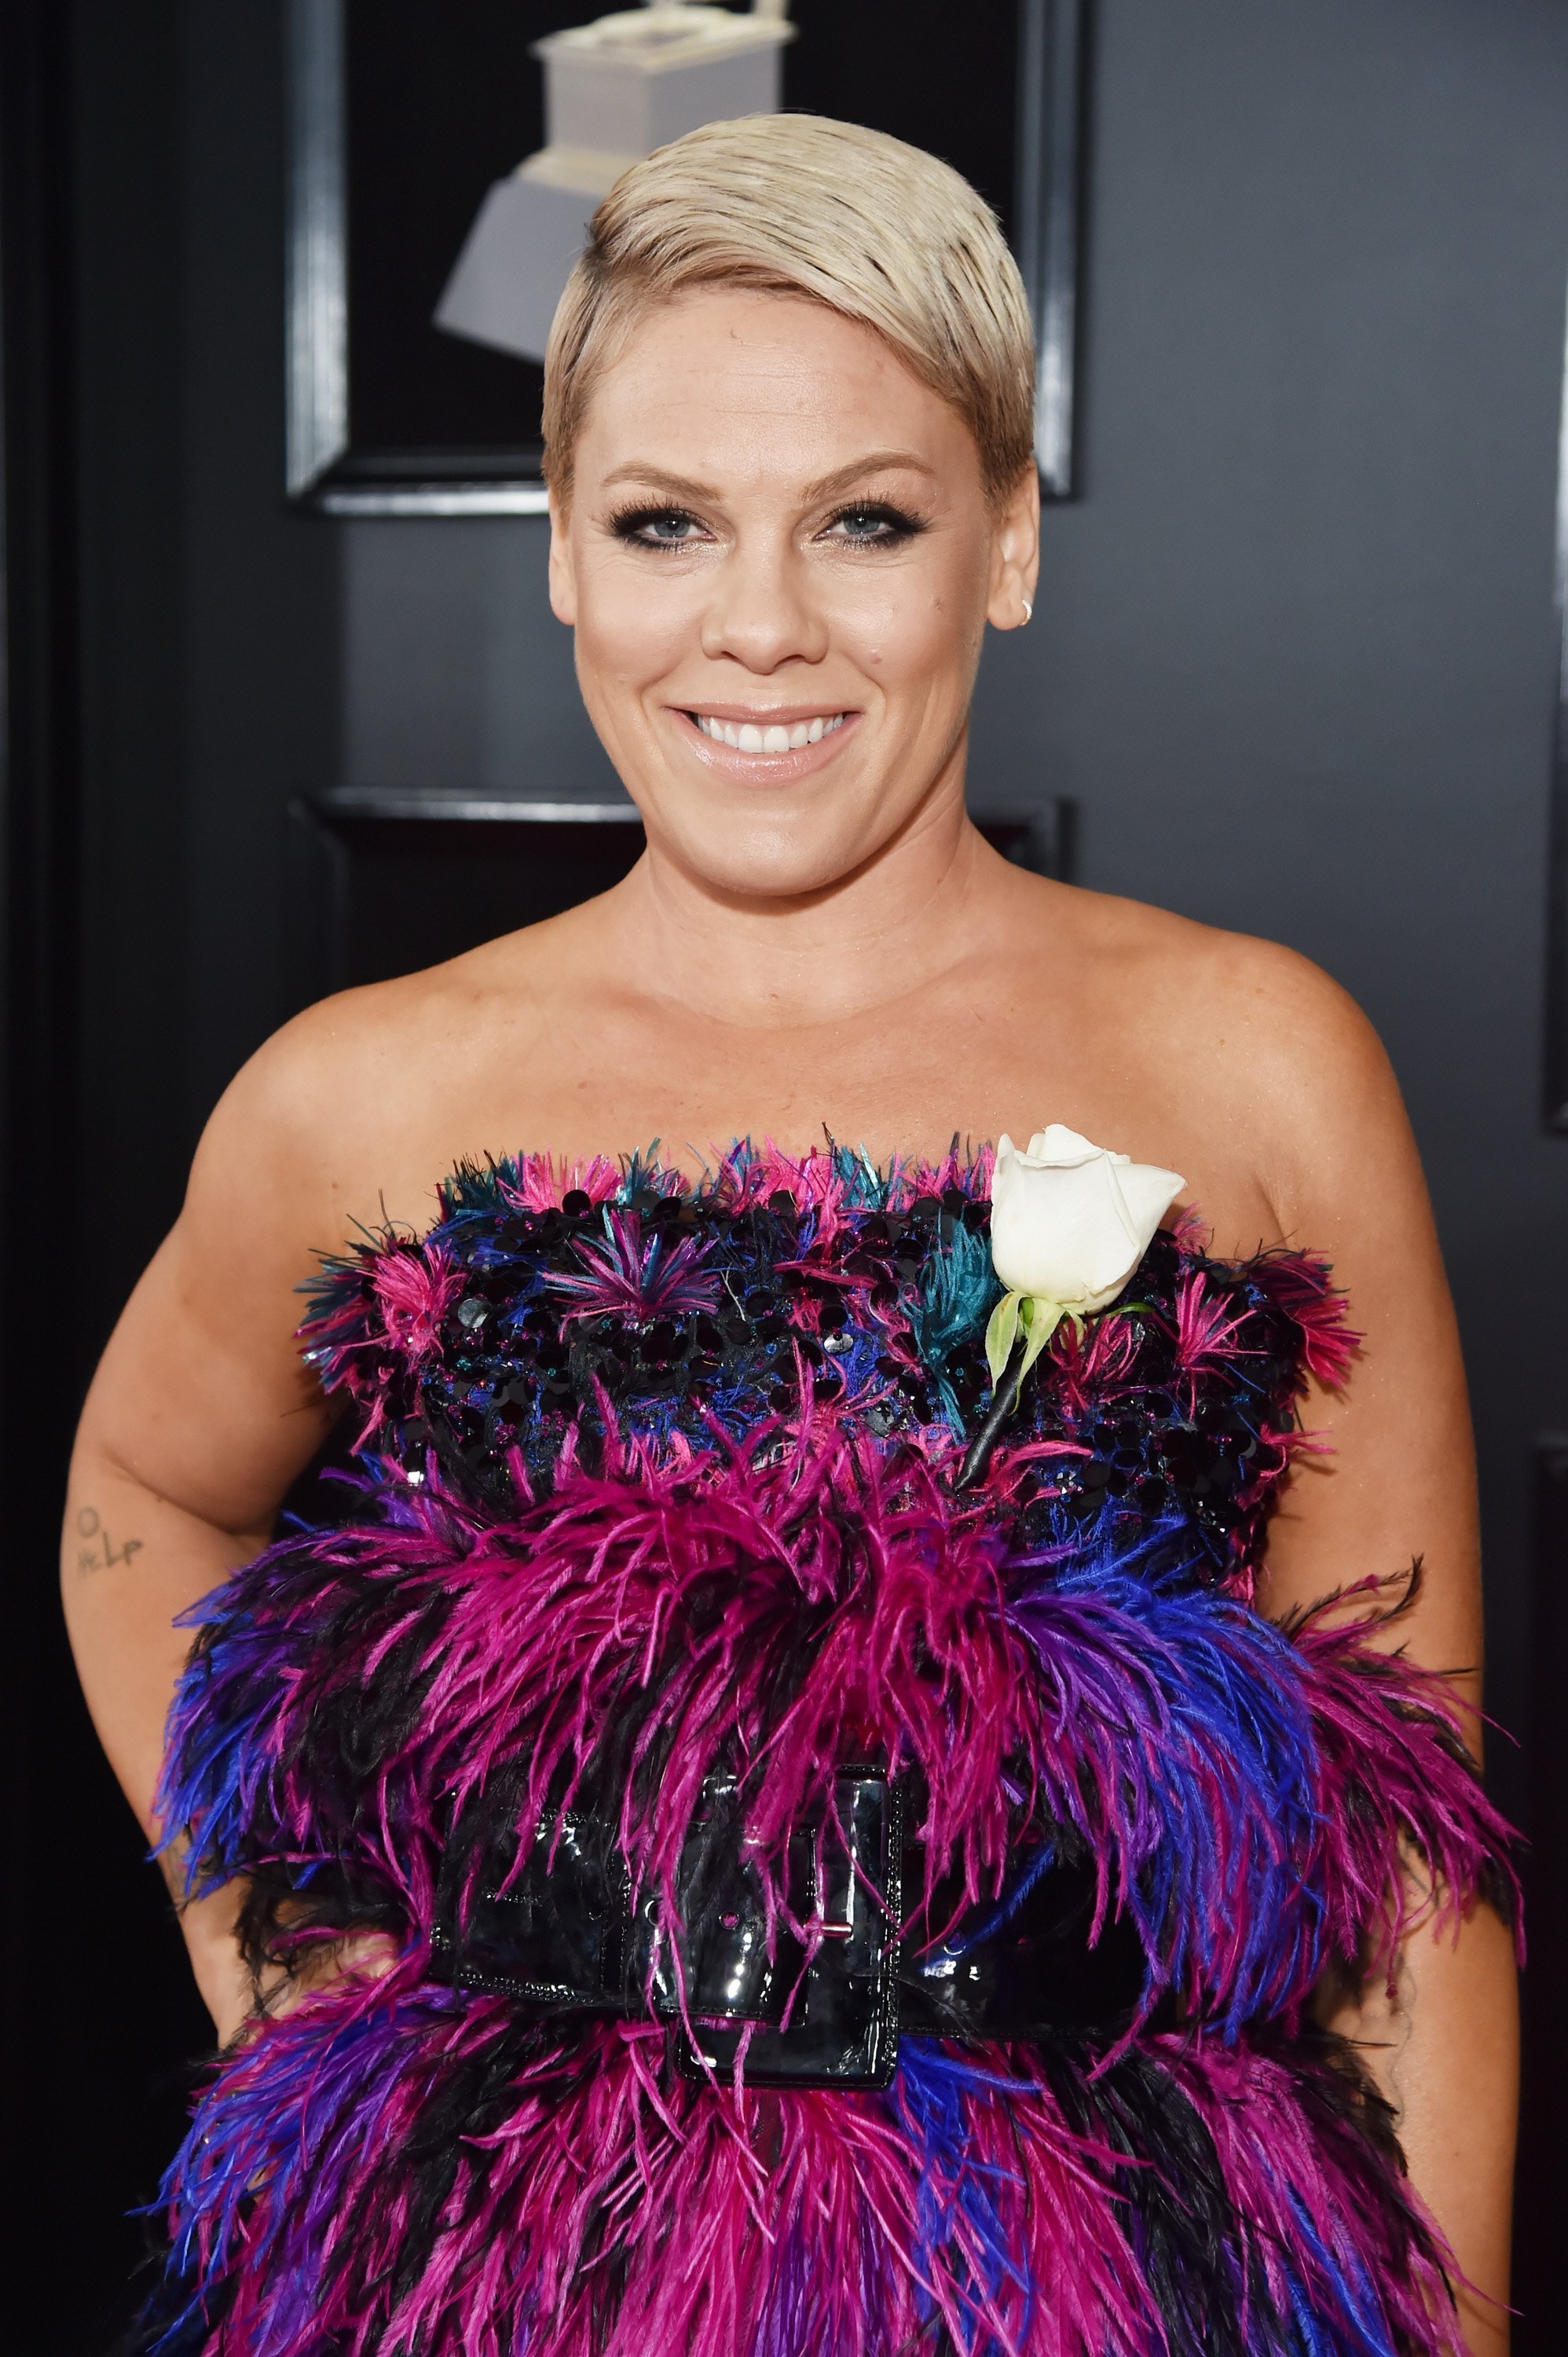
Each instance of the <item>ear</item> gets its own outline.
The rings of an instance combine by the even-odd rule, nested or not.
[[[549,507],[551,532],[548,574],[550,603],[556,619],[568,627],[575,626],[576,616],[576,589],[575,567],[570,537],[569,514],[552,490]]]
[[[1040,504],[1038,473],[1032,461],[1021,473],[998,509],[993,530],[987,619],[993,626],[1005,630],[1023,627],[1028,619],[1037,583]]]

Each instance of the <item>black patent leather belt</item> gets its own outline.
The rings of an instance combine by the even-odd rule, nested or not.
[[[499,1993],[542,2011],[664,2019],[687,2076],[727,2078],[738,2060],[751,2085],[886,2087],[894,2076],[900,2031],[993,2041],[1113,2029],[1131,2017],[1144,1986],[1144,1954],[1127,1925],[1110,1923],[1092,1947],[1093,1876],[1036,1844],[999,1902],[934,1942],[903,1922],[907,1893],[924,1889],[924,1854],[907,1835],[903,1787],[874,1767],[848,1764],[836,1773],[833,1810],[791,1835],[789,1910],[810,1942],[779,1921],[770,1942],[760,1875],[746,1860],[739,1788],[731,1777],[710,1777],[687,1835],[675,1883],[679,1934],[660,1931],[656,1895],[632,1892],[609,1813],[567,1809],[543,1820],[527,1859],[513,1874],[489,1872],[458,1839],[449,1852],[434,1937],[435,1975],[461,1988]]]

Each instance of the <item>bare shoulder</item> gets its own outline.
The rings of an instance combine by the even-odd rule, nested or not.
[[[231,1202],[263,1195],[291,1230],[307,1229],[313,1243],[334,1240],[385,1205],[398,1218],[413,1221],[428,1213],[430,1184],[464,1147],[472,1111],[499,1063],[525,1063],[531,1038],[545,1017],[540,978],[556,961],[548,936],[560,920],[551,920],[427,970],[334,995],[303,1011],[265,1041],[237,1074],[211,1118],[197,1157],[192,1193],[220,1192]]]
[[[1278,943],[1207,925],[1133,900],[1075,891],[1069,919],[1075,949],[1109,1024],[1134,1022],[1144,1060],[1201,1110],[1208,1130],[1245,1148],[1286,1233],[1296,1232],[1373,1162],[1414,1161],[1403,1107],[1389,1060],[1371,1024],[1348,991],[1308,958]]]

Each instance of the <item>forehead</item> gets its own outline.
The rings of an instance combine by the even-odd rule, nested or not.
[[[875,330],[808,298],[750,289],[714,288],[695,290],[638,314],[594,387],[582,422],[577,454],[579,474],[596,474],[638,459],[708,474],[729,461],[750,473],[827,472],[862,449],[908,448],[941,472],[978,473],[977,454],[968,426]]]

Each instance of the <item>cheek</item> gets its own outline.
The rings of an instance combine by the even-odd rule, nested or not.
[[[637,688],[662,677],[682,655],[700,630],[700,614],[687,585],[656,577],[651,580],[624,562],[594,564],[579,562],[575,633],[577,667],[585,687],[593,681],[607,690]]]
[[[924,705],[968,696],[983,630],[983,570],[961,560],[937,567],[914,565],[875,583],[856,582],[834,600],[833,635],[839,648],[891,698],[905,697]]]

